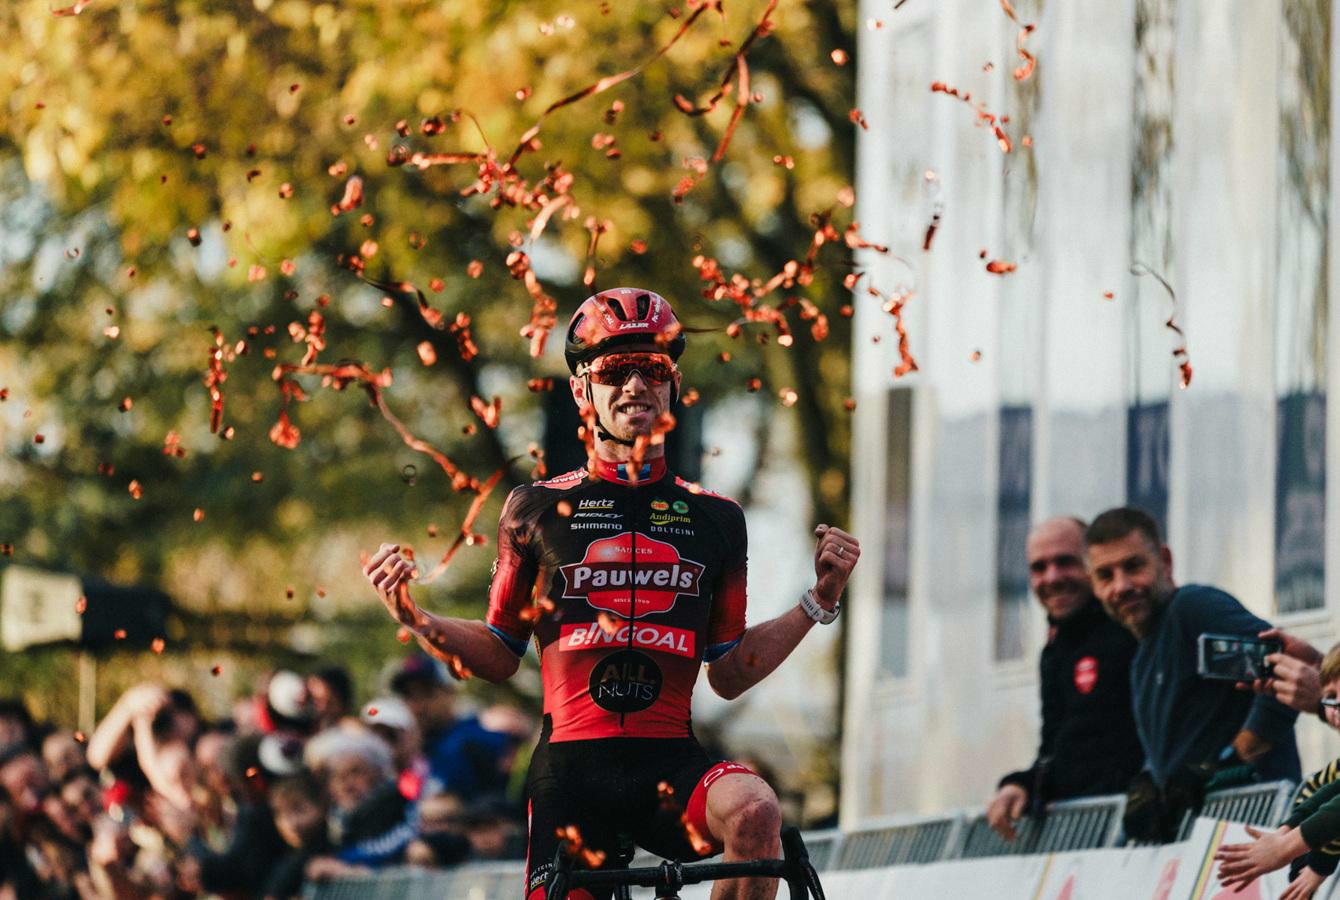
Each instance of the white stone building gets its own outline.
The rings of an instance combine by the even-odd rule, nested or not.
[[[990,0],[863,0],[861,14],[858,103],[870,127],[860,135],[857,212],[867,238],[892,245],[890,256],[864,255],[868,281],[885,292],[909,288],[904,321],[919,371],[894,379],[899,357],[893,319],[858,285],[853,526],[868,546],[850,598],[842,801],[844,827],[881,815],[982,804],[1002,774],[1032,761],[1038,736],[1037,657],[1045,623],[1027,589],[1022,540],[1030,524],[1059,513],[1086,517],[1129,500],[1164,520],[1179,581],[1219,584],[1259,614],[1327,647],[1340,636],[1340,529],[1336,516],[1340,437],[1325,402],[1340,373],[1326,358],[1340,339],[1328,299],[1340,286],[1328,261],[1336,244],[1333,121],[1333,7],[1328,0],[1122,0],[1112,3],[1019,0],[1018,20],[1037,26],[1021,43],[1038,61],[1031,76],[1016,81],[1020,27]],[[1340,741],[1311,716],[1298,729],[1305,770],[1340,752]],[[1167,278],[1194,375],[1182,391],[1168,294],[1153,275],[1133,274],[1134,262]],[[996,115],[1012,146],[1007,154],[980,111]],[[970,103],[930,87],[935,81],[971,94]],[[935,211],[942,216],[929,252],[922,248]],[[992,259],[1018,264],[1008,275],[987,272]]]

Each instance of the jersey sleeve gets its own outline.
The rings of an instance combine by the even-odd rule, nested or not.
[[[711,613],[709,618],[704,662],[711,663],[719,660],[738,645],[746,629],[747,585],[747,529],[743,510],[732,501],[724,501],[728,508],[722,519],[723,538],[728,549],[722,575],[714,587]]]
[[[512,490],[505,504],[500,519],[497,544],[498,552],[490,588],[486,624],[493,633],[519,657],[524,655],[534,626],[522,614],[531,606],[531,596],[538,571],[538,561],[530,540],[532,523],[524,518],[526,508],[524,487]]]

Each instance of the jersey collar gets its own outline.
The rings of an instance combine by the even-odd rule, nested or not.
[[[591,474],[602,480],[625,484],[633,483],[628,477],[628,466],[623,462],[616,462],[597,458]],[[638,475],[638,483],[656,482],[665,476],[668,470],[664,457],[660,456],[644,462]]]

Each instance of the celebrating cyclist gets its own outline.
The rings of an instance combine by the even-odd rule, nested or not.
[[[486,621],[443,618],[419,609],[407,591],[416,569],[395,544],[383,544],[364,570],[389,612],[429,649],[496,683],[514,674],[532,639],[541,657],[545,723],[528,776],[530,826],[526,900],[542,900],[560,839],[588,865],[598,865],[627,837],[656,855],[686,861],[722,853],[727,861],[779,857],[780,816],[776,796],[765,781],[743,766],[710,758],[692,735],[690,705],[699,665],[706,664],[709,685],[724,698],[733,700],[777,668],[815,624],[835,621],[841,595],[861,552],[857,539],[833,526],[816,527],[815,583],[788,612],[761,624],[746,626],[746,522],[737,503],[676,477],[668,469],[658,440],[681,385],[677,360],[686,346],[681,326],[666,299],[636,287],[601,291],[583,302],[569,323],[565,350],[572,393],[594,442],[588,467],[512,490],[502,513]],[[775,897],[775,879],[749,878],[717,883],[713,900]],[[579,889],[569,895],[586,900],[608,897],[610,892]]]

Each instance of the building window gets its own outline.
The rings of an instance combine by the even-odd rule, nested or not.
[[[1280,42],[1278,186],[1275,321],[1275,383],[1278,397],[1275,532],[1275,589],[1277,610],[1283,613],[1322,608],[1324,604],[1326,414],[1329,161],[1331,3],[1312,0],[1285,0]]]
[[[909,622],[910,515],[911,511],[913,390],[900,386],[889,392],[886,426],[887,434],[887,461],[885,491],[884,541],[880,655],[881,672],[893,677],[904,677],[908,674]]]
[[[1167,526],[1169,445],[1169,405],[1166,401],[1133,405],[1127,411],[1127,432],[1126,493],[1127,503],[1146,511],[1157,523],[1161,534],[1167,539]]]
[[[995,658],[999,661],[1018,659],[1024,654],[1024,633],[1029,587],[1026,563],[1026,543],[1030,526],[1032,471],[1032,409],[1025,406],[1003,406],[999,415],[999,465],[997,507]]]

